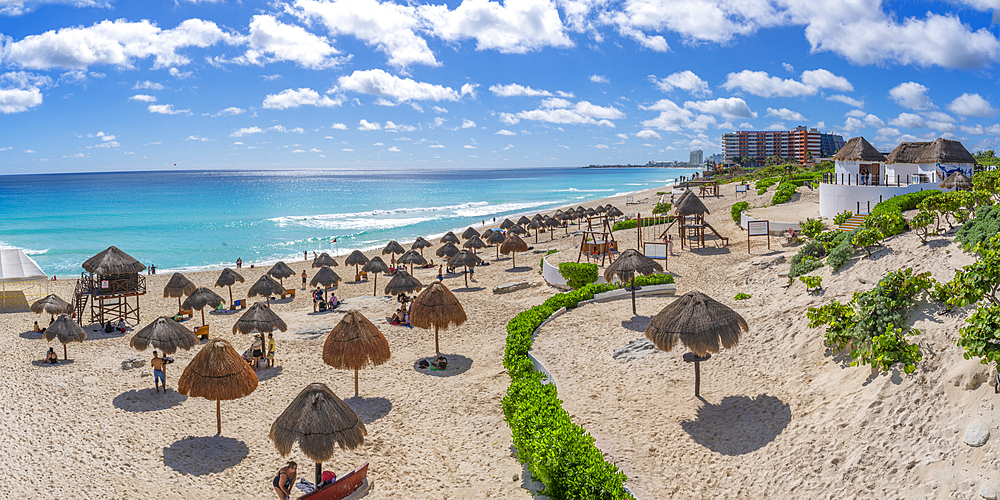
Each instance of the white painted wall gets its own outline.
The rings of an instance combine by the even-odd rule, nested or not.
[[[820,216],[832,219],[837,213],[847,210],[857,214],[859,201],[861,208],[861,213],[867,213],[870,205],[872,209],[881,201],[899,195],[922,191],[931,189],[940,191],[936,183],[926,183],[900,187],[890,186],[864,186],[821,183],[819,188],[820,200]]]
[[[798,233],[800,232],[799,222],[782,222],[769,220],[768,228],[770,234],[776,236],[785,235],[789,229],[791,229]],[[749,214],[747,209],[741,213],[741,219],[740,226],[746,231],[748,226],[748,221],[763,220],[763,219],[756,218]]]

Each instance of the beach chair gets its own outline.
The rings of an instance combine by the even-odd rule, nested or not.
[[[246,299],[236,299],[238,300],[234,300],[231,306],[231,310],[244,309],[246,308]]]
[[[202,326],[196,327],[194,332],[195,336],[199,336],[203,340],[207,340],[209,333],[209,325]]]
[[[360,271],[356,276],[355,282],[356,281],[357,282],[363,281],[368,281],[368,273],[365,271]]]
[[[282,299],[284,299],[288,296],[290,296],[294,299],[296,291],[295,289],[286,289],[284,293],[281,296]]]
[[[355,470],[337,479],[335,482],[306,495],[299,497],[299,500],[353,500],[362,497],[367,493],[371,486],[367,478],[367,473],[369,464],[366,462]]]
[[[190,318],[193,318],[193,310],[191,309],[184,310],[182,309],[175,315],[182,317],[186,316]]]

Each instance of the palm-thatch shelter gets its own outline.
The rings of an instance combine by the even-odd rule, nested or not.
[[[269,308],[269,301],[271,296],[275,296],[282,295],[285,291],[282,285],[267,274],[263,274],[258,280],[247,292],[248,297],[262,296],[267,298],[267,303]]]
[[[103,323],[112,319],[118,318],[138,324],[140,320],[140,311],[139,296],[146,294],[145,276],[139,274],[147,267],[115,246],[111,246],[88,260],[81,265],[91,275],[81,276],[79,285],[82,290],[77,296],[77,306],[80,312],[77,316],[77,321],[82,323],[82,312],[88,299],[91,303],[91,321]],[[136,297],[134,307],[128,300],[132,297]]]
[[[30,308],[31,312],[38,314],[46,313],[50,314],[50,321],[54,321],[54,315],[59,314],[70,314],[74,313],[72,305],[54,294],[50,294],[31,304]]]
[[[589,217],[594,217],[599,214],[598,213],[594,208],[588,208],[586,211],[586,215]]]
[[[531,219],[531,221],[540,221],[544,219],[544,218],[540,213],[536,213]]]
[[[367,432],[364,425],[354,412],[323,383],[311,383],[299,394],[272,424],[269,436],[282,456],[288,455],[296,441],[305,455],[316,463],[316,484],[320,484],[322,473],[322,463],[332,457],[335,446],[345,449],[354,449],[362,445]]]
[[[217,434],[221,434],[221,401],[242,398],[252,393],[258,387],[258,379],[253,370],[233,348],[230,343],[222,339],[213,339],[204,345],[187,366],[178,381],[178,392],[184,396],[200,397],[217,402]]]
[[[972,190],[973,186],[971,180],[960,171],[956,171],[951,174],[943,181],[939,185],[939,187],[944,189],[965,190]]]
[[[473,267],[482,263],[482,259],[473,253],[467,250],[463,250],[458,253],[449,259],[448,263],[449,267],[456,268],[460,266],[464,267],[465,286],[468,287],[468,268]]]
[[[480,234],[477,230],[471,227],[468,227],[461,235],[463,239],[467,240],[473,237],[474,236],[478,237]]]
[[[427,262],[422,255],[415,250],[411,249],[405,253],[398,259],[397,258],[397,263],[408,264],[410,265],[410,272],[412,275],[413,265],[423,266],[427,264]]]
[[[323,252],[315,258],[312,264],[312,268],[331,267],[335,267],[339,265],[332,256],[325,252]]]
[[[516,225],[521,226],[523,227],[531,222],[531,219],[523,215],[517,220]]]
[[[47,327],[43,335],[46,341],[51,341],[57,338],[64,347],[64,360],[68,360],[66,344],[70,342],[82,342],[88,337],[80,325],[73,321],[70,316],[64,313],[60,315],[54,322]]]
[[[283,279],[291,276],[295,275],[295,271],[282,261],[278,261],[270,270],[268,270],[266,274],[278,279],[283,288]]]
[[[604,273],[605,280],[610,283],[613,277],[617,276],[623,282],[632,279],[631,288],[633,314],[636,315],[635,294],[637,288],[634,281],[636,274],[648,275],[658,272],[663,272],[663,268],[660,264],[639,252],[635,249],[630,248],[621,253],[617,259],[608,265]]]
[[[257,332],[264,334],[277,330],[282,332],[287,331],[287,324],[271,309],[260,302],[255,302],[234,324],[232,330],[233,334],[239,333],[246,334]]]
[[[702,215],[711,213],[697,195],[695,195],[690,191],[686,191],[686,194],[679,200],[676,208],[678,215],[682,216],[689,215]]]
[[[463,243],[463,248],[472,249],[474,252],[479,249],[486,248],[487,244],[483,242],[480,236],[473,236]]]
[[[318,270],[310,282],[311,286],[315,286],[320,285],[324,287],[324,291],[328,291],[332,287],[336,287],[341,280],[341,277],[329,267],[325,266]]]
[[[173,273],[168,283],[164,286],[163,295],[164,298],[171,297],[176,297],[178,301],[178,310],[181,311],[181,297],[187,296],[194,292],[197,287],[197,285],[180,273]]]
[[[231,286],[237,282],[245,282],[244,277],[235,271],[229,268],[225,268],[221,273],[215,284],[216,287],[226,286],[229,290],[231,308],[233,303]]]
[[[423,248],[428,248],[434,245],[422,237],[417,237],[413,244],[411,246],[411,250],[418,250],[422,253]]]
[[[500,253],[505,255],[509,253],[512,254],[512,268],[516,266],[515,260],[516,252],[523,252],[528,250],[528,246],[518,235],[511,233],[505,239],[499,248]]]
[[[679,297],[653,317],[644,334],[660,350],[668,352],[680,342],[692,352],[685,355],[685,361],[695,362],[695,395],[700,397],[700,362],[709,359],[712,353],[717,353],[723,348],[729,348],[737,345],[742,332],[748,331],[748,325],[743,317],[728,307],[698,291],[691,291]]]
[[[391,269],[380,257],[376,256],[362,266],[362,271],[373,274],[373,296],[377,295],[377,278],[379,274],[389,272]]]
[[[848,140],[843,147],[834,154],[832,158],[835,160],[886,162],[886,157],[873,146],[863,137],[858,136]]]
[[[506,230],[512,227],[516,224],[508,218],[507,217],[498,227],[502,230]]]
[[[519,235],[528,234],[528,230],[523,227],[519,225],[514,225],[516,226],[512,226],[508,231],[508,234],[512,234]]]
[[[385,287],[384,291],[386,295],[393,296],[403,293],[412,293],[420,290],[424,287],[417,279],[405,271],[396,271],[390,281]]]
[[[435,347],[436,353],[440,354],[438,329],[447,329],[449,325],[460,326],[468,319],[461,304],[455,295],[441,282],[433,282],[415,298],[410,311],[410,321],[413,326],[424,329],[429,329],[432,325],[435,330]]]
[[[622,211],[616,207],[610,207],[607,212],[606,212],[609,217],[615,218],[620,217],[624,215]]]
[[[460,243],[459,238],[452,232],[450,231],[444,235],[439,241],[444,244],[451,243],[456,245]]]
[[[553,217],[549,217],[543,220],[544,225],[549,228],[550,240],[551,242],[554,238],[554,229],[562,225],[560,221]]]
[[[390,359],[390,348],[387,340],[374,324],[357,310],[351,310],[346,313],[342,319],[332,330],[324,343],[322,356],[324,363],[337,369],[353,369],[355,373],[355,397],[359,395],[358,373],[361,368],[381,365]]]
[[[392,240],[384,247],[381,253],[383,255],[390,254],[390,263],[395,264],[395,255],[405,253],[404,249],[396,240]]]
[[[130,346],[138,351],[143,351],[151,346],[166,355],[174,354],[178,349],[189,350],[199,343],[197,338],[190,330],[166,316],[161,316],[137,332],[130,341]],[[163,368],[164,382],[163,380],[164,390],[166,387],[166,366],[164,363]]]
[[[527,227],[535,230],[535,243],[538,243],[537,237],[538,239],[538,230],[544,226],[544,225],[540,219],[538,220],[533,220],[529,223]]]
[[[184,310],[201,310],[202,326],[205,325],[204,309],[209,306],[214,309],[226,301],[223,298],[210,289],[205,287],[199,287],[185,299],[182,305]]]
[[[485,241],[494,231],[495,230],[491,228],[487,228],[489,229],[485,229],[480,235],[480,238]]]
[[[358,267],[367,263],[369,259],[359,250],[354,250],[345,260],[345,265],[356,265],[356,279],[360,279],[360,275]]]
[[[443,245],[436,250],[436,255],[439,257],[445,257],[449,258],[455,255],[460,251],[457,246],[453,243],[450,242]]]
[[[497,230],[492,232],[487,238],[487,243],[492,245],[496,245],[497,249],[497,259],[499,259],[500,253],[500,245],[505,241],[506,237],[502,231]]]

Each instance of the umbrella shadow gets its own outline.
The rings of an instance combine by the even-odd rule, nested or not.
[[[699,248],[689,249],[692,253],[700,255],[719,255],[730,254],[731,250],[727,247],[702,247],[704,248]]]
[[[431,367],[421,369],[419,366],[420,361],[427,361],[428,364],[436,360],[436,356],[432,356],[418,359],[413,366],[414,370],[423,374],[438,377],[449,377],[459,375],[469,370],[474,362],[471,359],[461,355],[453,354],[442,354],[448,361],[447,367],[444,371],[429,368]]]
[[[21,333],[19,335],[20,338],[31,340],[36,339],[43,339],[43,334],[39,333],[35,333],[32,329]]]
[[[761,449],[781,434],[791,420],[790,406],[775,396],[761,394],[756,397],[740,396],[726,396],[717,404],[706,403],[699,408],[695,419],[681,422],[682,428],[698,443],[714,452],[730,456],[742,455]]]
[[[364,397],[357,396],[343,399],[343,400],[358,416],[366,425],[380,419],[388,414],[391,410],[393,406],[389,399],[382,397]]]
[[[622,327],[626,328],[626,329],[638,332],[645,332],[652,318],[653,317],[637,315],[629,319],[621,322]]]
[[[208,315],[219,316],[226,316],[239,313],[241,311],[237,310],[225,309],[220,310],[216,309],[209,312]]]
[[[951,240],[944,238],[939,238],[935,239],[928,239],[927,243],[926,243],[929,248],[934,249],[947,246],[951,244]]]
[[[283,366],[276,366],[274,367],[263,368],[256,372],[258,380],[258,382],[263,382],[275,378],[283,373]]]
[[[163,456],[164,464],[176,471],[185,474],[200,476],[222,472],[238,464],[250,454],[247,444],[234,438],[215,435],[198,437],[189,436],[175,442],[168,447],[163,448]]]
[[[124,392],[115,397],[112,402],[114,406],[125,411],[137,413],[145,412],[158,411],[177,406],[184,402],[188,398],[179,393],[175,390],[169,390],[164,393],[157,393],[151,388],[145,389],[135,389]]]
[[[482,291],[486,289],[485,287],[465,287],[461,288],[454,288],[450,290],[453,292],[473,292]]]
[[[60,358],[58,364],[52,364],[47,362],[43,360],[36,360],[31,362],[32,365],[38,367],[57,367],[61,365],[66,365],[74,363],[73,359],[64,360]]]
[[[505,269],[505,272],[512,273],[521,273],[525,272],[532,271],[534,268],[526,266],[518,266],[520,267],[516,267]]]

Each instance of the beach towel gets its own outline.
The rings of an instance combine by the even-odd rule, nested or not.
[[[311,493],[317,490],[314,484],[304,479],[300,478],[295,484],[295,487],[299,489],[305,493]]]

